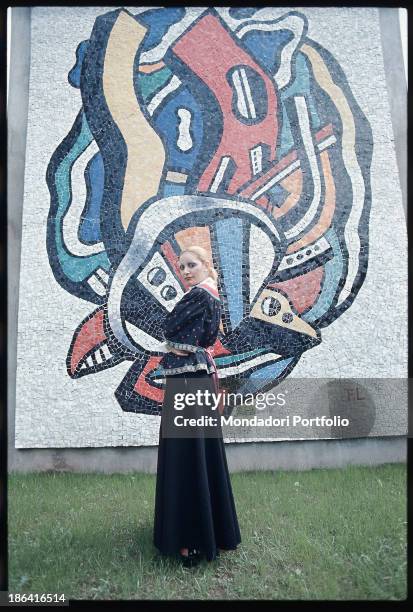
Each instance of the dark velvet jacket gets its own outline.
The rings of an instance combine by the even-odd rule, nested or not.
[[[166,353],[159,364],[161,373],[165,375],[172,375],[184,372],[193,372],[202,371],[211,373],[215,370],[212,358],[206,353],[205,348],[210,347],[214,344],[218,336],[221,314],[221,302],[217,291],[207,279],[188,290],[164,320],[162,329],[164,338],[168,346],[189,352],[189,356],[181,356],[171,352]]]

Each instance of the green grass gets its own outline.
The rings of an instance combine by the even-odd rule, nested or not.
[[[8,480],[9,591],[24,593],[64,593],[68,599],[262,599],[397,600],[406,598],[406,467],[401,464],[388,464],[378,467],[353,467],[304,471],[277,471],[233,473],[231,479],[243,541],[236,551],[221,552],[219,560],[186,570],[174,559],[160,556],[152,543],[155,476],[143,473],[106,475],[66,473],[10,474]]]

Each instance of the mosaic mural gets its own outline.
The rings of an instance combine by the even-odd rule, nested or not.
[[[164,349],[160,323],[188,288],[176,265],[181,249],[192,243],[201,244],[210,252],[219,276],[218,286],[223,305],[220,334],[213,348],[222,388],[263,392],[288,376],[303,354],[321,343],[321,331],[351,306],[365,278],[368,258],[368,228],[371,199],[370,170],[373,142],[370,125],[354,98],[343,70],[330,52],[308,36],[307,16],[292,10],[275,19],[270,9],[194,8],[162,8],[133,13],[133,9],[117,9],[97,17],[92,32],[76,49],[76,61],[68,75],[69,84],[81,91],[82,107],[72,127],[51,158],[47,171],[50,205],[47,234],[49,264],[58,283],[68,292],[91,303],[91,312],[74,331],[67,355],[67,375],[76,379],[130,361],[131,366],[114,394],[123,410],[158,415],[163,397],[163,380],[158,368]]]

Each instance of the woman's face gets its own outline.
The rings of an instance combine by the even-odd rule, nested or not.
[[[184,252],[179,258],[179,268],[182,274],[189,286],[193,286],[203,281],[208,275],[208,269],[205,263],[198,259],[195,254],[188,252]]]

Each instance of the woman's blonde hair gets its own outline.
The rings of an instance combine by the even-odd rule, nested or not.
[[[184,248],[181,252],[180,256],[185,252],[193,253],[196,257],[206,265],[208,270],[208,274],[216,283],[218,278],[218,274],[214,268],[209,256],[205,248],[199,246],[191,246]]]

